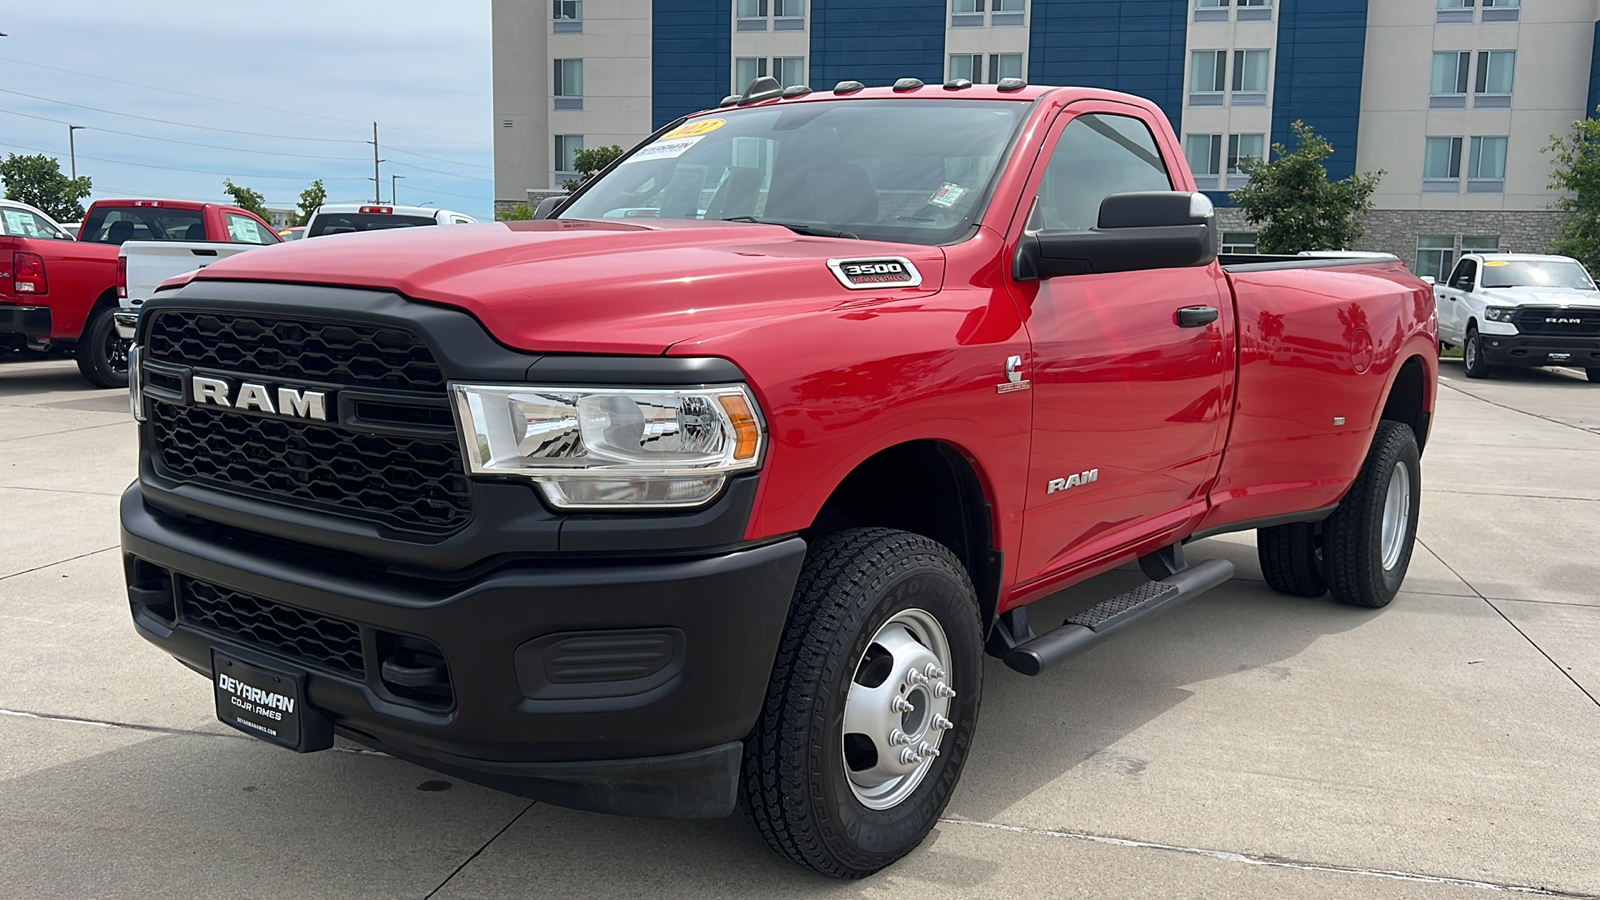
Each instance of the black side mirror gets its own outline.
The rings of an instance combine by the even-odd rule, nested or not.
[[[1102,202],[1096,227],[1088,231],[1031,231],[1024,236],[1014,262],[1014,276],[1019,280],[1036,280],[1061,276],[1204,266],[1216,259],[1218,246],[1213,203],[1204,194],[1185,192],[1143,192],[1108,195]]]
[[[537,220],[552,218],[556,210],[568,197],[563,196],[543,198],[537,206],[533,218]]]

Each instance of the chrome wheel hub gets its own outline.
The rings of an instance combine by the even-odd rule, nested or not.
[[[943,735],[954,726],[950,716],[954,694],[949,643],[935,616],[918,609],[900,611],[877,630],[856,668],[847,695],[843,720],[843,765],[853,793],[862,804],[873,809],[891,809],[915,791],[939,755]]]
[[[1410,498],[1410,473],[1407,465],[1402,462],[1396,464],[1389,480],[1383,510],[1380,547],[1382,556],[1382,566],[1385,571],[1393,570],[1400,560],[1408,532],[1411,513]]]

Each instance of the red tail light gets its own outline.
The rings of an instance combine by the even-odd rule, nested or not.
[[[364,206],[359,209],[359,213],[364,214],[393,214],[393,207],[389,206]]]
[[[127,287],[127,259],[124,255],[117,258],[116,271],[116,284],[117,296],[120,298],[127,298],[128,294]]]
[[[13,258],[13,269],[14,293],[20,295],[38,296],[48,293],[48,286],[44,261],[38,254],[15,252]]]

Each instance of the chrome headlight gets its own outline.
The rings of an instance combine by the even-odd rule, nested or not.
[[[1513,307],[1500,307],[1490,306],[1485,308],[1485,319],[1489,321],[1500,322],[1511,322],[1518,309]]]
[[[676,508],[700,506],[718,495],[729,473],[752,469],[759,464],[765,436],[754,399],[745,385],[674,389],[592,388],[455,384],[451,387],[470,471],[474,474],[526,477],[536,483],[552,505],[564,508],[642,507]]]

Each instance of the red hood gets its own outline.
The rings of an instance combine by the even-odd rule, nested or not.
[[[620,222],[559,220],[420,228],[306,239],[236,255],[205,268],[196,279],[274,281],[390,289],[411,298],[456,306],[473,314],[501,343],[527,351],[660,354],[680,341],[735,330],[747,323],[849,305],[879,298],[938,292],[944,276],[944,253],[937,247],[798,236],[784,227],[739,223],[662,220]],[[923,276],[920,287],[847,290],[827,266],[829,258],[871,258],[900,255],[913,261]]]

